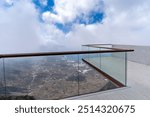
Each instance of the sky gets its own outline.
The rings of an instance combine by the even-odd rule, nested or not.
[[[96,43],[98,44],[102,43],[117,44],[142,45],[150,46],[150,33],[149,35],[150,27],[150,0],[0,0],[0,53],[14,53],[47,51],[80,50],[82,44],[92,44]]]

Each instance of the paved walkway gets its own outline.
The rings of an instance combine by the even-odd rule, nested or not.
[[[128,61],[128,87],[121,88],[112,90],[106,91],[95,93],[90,94],[86,95],[78,96],[70,98],[67,99],[78,100],[133,100],[138,100],[142,99],[143,100],[150,99],[150,66],[133,62]]]

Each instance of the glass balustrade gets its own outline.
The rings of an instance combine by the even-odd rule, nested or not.
[[[111,53],[100,53],[99,55],[87,58],[85,56],[85,60],[86,60],[104,72],[110,76],[124,85],[126,85],[127,78],[126,77],[127,73],[126,68],[127,70],[127,53],[125,52],[111,52],[113,53],[109,52]],[[95,47],[90,46],[89,48],[94,48],[91,50],[96,50],[98,49],[103,51],[104,50],[111,50],[113,49],[104,48],[99,46]]]
[[[68,52],[70,54],[62,53],[57,53],[44,56],[40,54],[35,56],[31,54],[27,57],[28,56],[24,57],[20,55],[15,56],[17,55],[2,57],[0,60],[0,96],[8,97],[9,96],[13,96],[15,97],[22,96],[29,99],[61,99],[74,96],[90,93],[94,92],[107,90],[117,88],[119,87],[105,75],[98,70],[102,71],[111,77],[125,86],[127,80],[126,75],[127,77],[127,52],[111,52],[109,48],[85,46],[82,49],[82,51],[74,53]]]

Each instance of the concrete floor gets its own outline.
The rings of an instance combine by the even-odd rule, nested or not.
[[[120,88],[112,90],[106,91],[95,93],[79,96],[68,98],[66,99],[73,100],[146,100],[150,99],[150,66],[133,62],[129,61],[128,62],[128,87]]]

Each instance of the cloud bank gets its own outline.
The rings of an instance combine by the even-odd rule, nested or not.
[[[54,5],[51,6],[51,8],[49,7],[50,3],[48,0],[2,0],[0,2],[0,53],[6,53],[27,52],[50,51],[56,51],[70,49],[80,49],[82,44],[93,43],[106,43],[119,44],[142,45],[146,45],[150,46],[150,37],[149,33],[150,29],[150,1],[148,0],[103,0],[105,1],[99,0],[54,0]],[[39,5],[35,4],[38,1]]]
[[[76,25],[73,30],[68,34],[68,38],[70,38],[71,43],[75,42],[76,39],[76,41],[82,43],[80,44],[89,43],[106,43],[121,44],[140,45],[146,45],[150,46],[150,37],[149,33],[150,27],[150,21],[149,23],[150,17],[150,6],[149,8],[150,2],[147,0],[144,1],[140,0],[113,0],[105,0],[104,4],[105,6],[105,11],[104,9],[105,14],[105,18],[103,19],[102,23],[100,23],[89,25]]]
[[[72,22],[81,16],[84,15],[85,19],[87,15],[92,11],[99,11],[99,13],[102,9],[102,4],[101,6],[102,1],[100,0],[71,0],[55,0],[55,5],[53,9],[53,12],[48,11],[43,13],[43,19],[47,22],[57,23],[61,23],[65,24],[71,22]]]
[[[40,24],[37,19],[38,19],[38,14],[34,7],[33,3],[25,0],[21,0],[19,1],[15,1],[4,3],[6,5],[12,5],[12,3],[15,5],[11,6],[8,6],[0,7],[0,48],[0,52],[3,53],[7,53],[24,52],[28,52],[33,51],[38,49],[42,41],[40,38],[41,34],[40,33]]]

